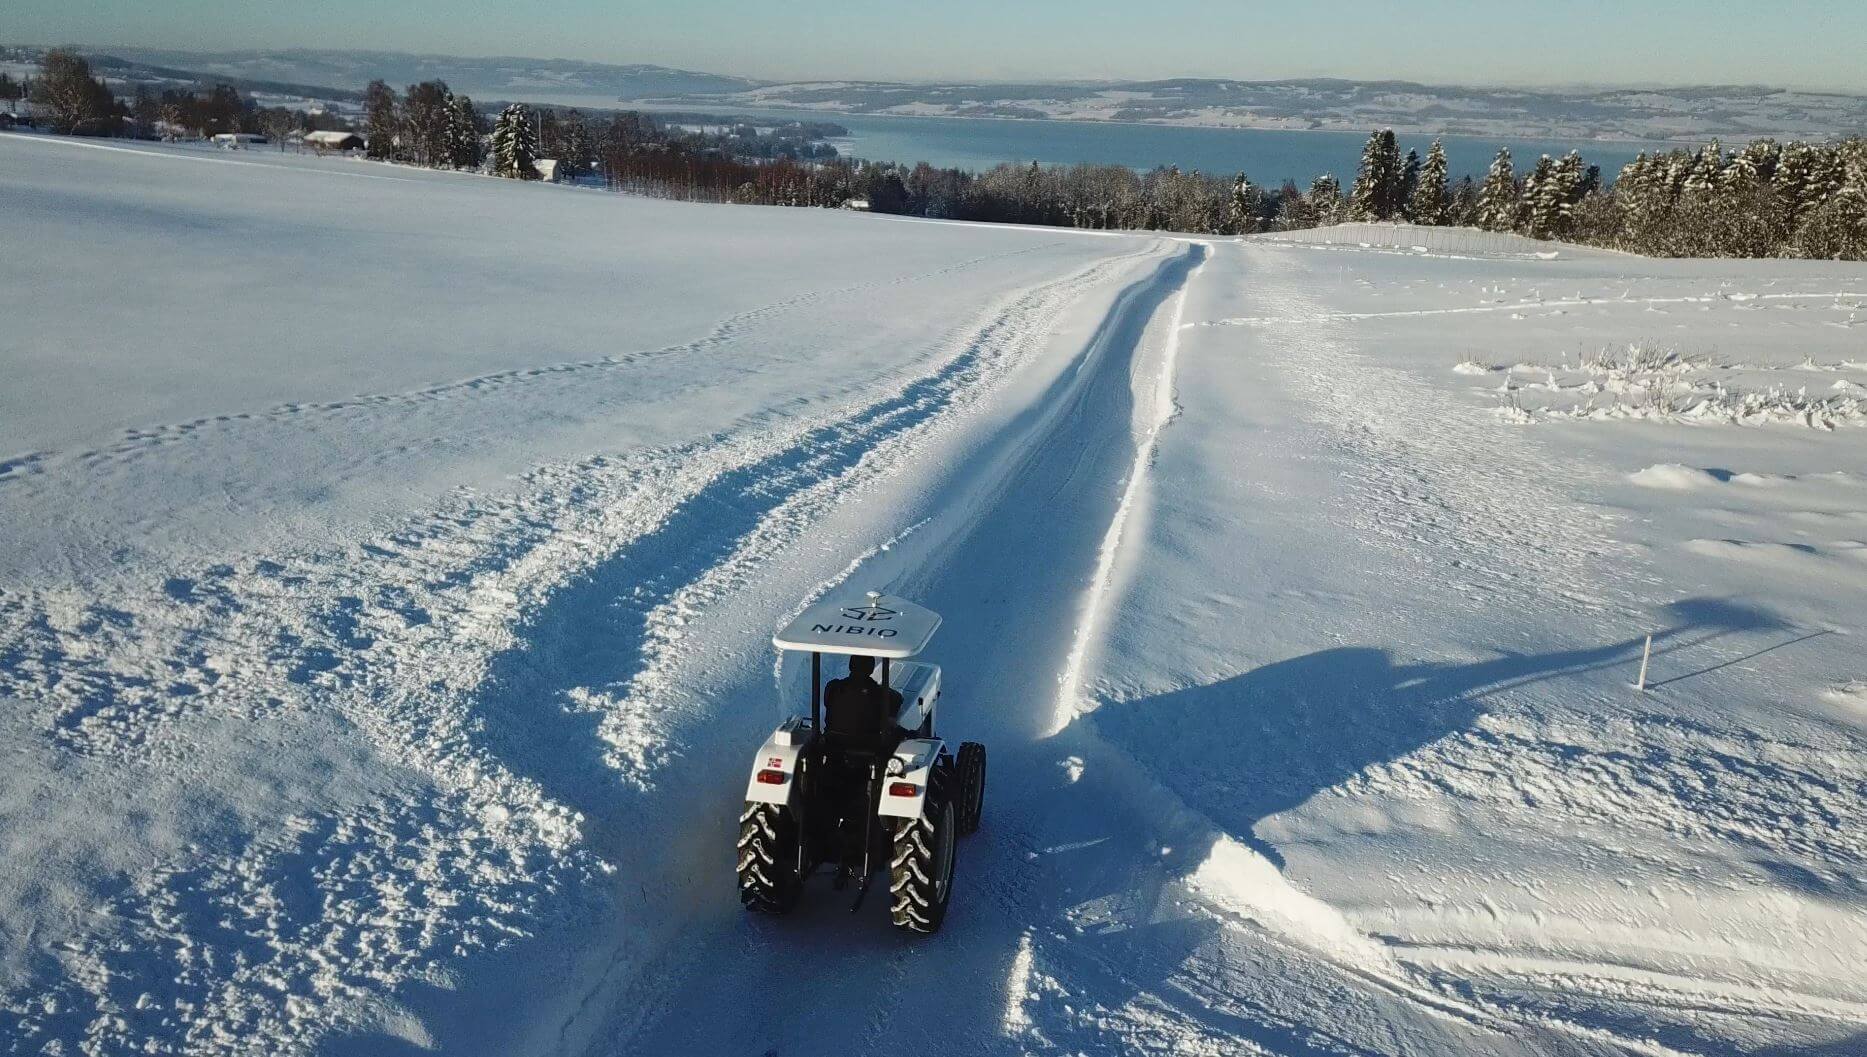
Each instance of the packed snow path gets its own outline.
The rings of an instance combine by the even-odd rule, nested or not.
[[[1574,640],[1573,620],[1640,619],[1641,592],[1601,591],[1590,582],[1620,551],[1556,490],[1472,465],[1487,442],[1416,422],[1449,409],[1405,379],[1364,361],[1308,300],[1319,279],[1292,250],[1201,244],[1116,309],[1065,389],[1050,395],[1047,432],[1012,439],[1024,453],[1009,468],[965,466],[930,518],[962,512],[970,527],[940,548],[900,546],[852,573],[929,602],[949,617],[937,653],[956,658],[943,707],[951,736],[984,739],[994,751],[988,828],[962,854],[965,907],[936,939],[907,949],[821,883],[787,921],[742,918],[728,905],[684,931],[680,945],[608,1002],[610,1052],[808,1052],[824,1045],[859,1052],[934,1045],[951,1052],[1700,1053],[1801,1034],[1851,1041],[1867,1005],[1833,984],[1867,945],[1856,918],[1813,926],[1772,973],[1727,931],[1766,933],[1779,925],[1772,910],[1738,902],[1671,936],[1654,933],[1645,907],[1618,907],[1594,881],[1522,862],[1493,880],[1538,893],[1520,928],[1492,937],[1502,893],[1459,890],[1483,868],[1393,884],[1395,865],[1378,857],[1345,876],[1323,861],[1309,881],[1337,898],[1317,899],[1254,825],[1364,772],[1419,774],[1404,758],[1432,749],[1477,755],[1451,768],[1519,769],[1605,721],[1592,709],[1536,701],[1539,722],[1518,719],[1514,690],[1549,681],[1565,694],[1620,698],[1632,642]],[[1588,764],[1589,779],[1627,788],[1664,829],[1698,813],[1767,828],[1770,807],[1750,816],[1728,787],[1697,797],[1650,794],[1706,781],[1700,762],[1749,732],[1631,713],[1620,744],[1645,756]],[[1676,604],[1660,630],[1663,654],[1759,631],[1754,611],[1706,600]],[[1859,747],[1844,757],[1802,756],[1807,776],[1781,775],[1774,797],[1815,796],[1824,814],[1859,811],[1840,791],[1859,787]],[[1207,329],[1243,301],[1291,314],[1257,354]],[[1573,953],[1600,925],[1590,914],[1637,917],[1649,938]],[[1539,656],[1471,654],[1473,633],[1566,645]],[[1817,858],[1858,853],[1841,817],[1813,825]],[[1453,635],[1421,637],[1397,606],[1459,614]],[[1399,810],[1379,831],[1403,829],[1412,810],[1367,804],[1351,814],[1350,850],[1376,813]],[[1578,816],[1601,821],[1628,803],[1576,789]],[[1433,548],[1450,548],[1455,576],[1420,584],[1413,562],[1437,562]],[[1396,910],[1418,931],[1459,937],[1427,944],[1389,931]],[[1020,616],[1074,611],[1067,634]],[[1453,836],[1447,861],[1491,855]],[[1319,488],[1316,463],[1361,485]],[[1350,517],[1315,521],[1317,499]],[[1733,958],[1704,978],[1688,968]],[[1474,930],[1465,902],[1492,920]]]
[[[1726,391],[1798,380],[1867,385],[1857,336],[1867,278],[1843,265],[1661,262],[1573,253],[1511,261],[928,224],[798,211],[689,207],[343,163],[0,140],[8,242],[143,265],[105,313],[62,311],[39,250],[0,262],[10,388],[0,472],[0,698],[17,764],[2,786],[0,1037],[16,1052],[871,1053],[1698,1054],[1861,1051],[1867,870],[1860,623],[1867,467],[1841,401],[1819,430],[1783,417],[1681,418],[1667,402],[1685,362]],[[806,598],[836,585],[885,587],[943,612],[944,732],[992,747],[986,827],[961,847],[956,907],[938,937],[908,942],[819,879],[791,919],[746,918],[733,899],[730,846],[748,754],[803,694],[799,671],[772,667],[768,633]],[[245,290],[298,289],[263,335],[203,325]],[[458,238],[460,216],[522,215],[492,240]],[[1628,690],[1644,633],[1656,634],[1654,693]],[[1676,358],[1610,357],[1601,351],[1663,341]]]

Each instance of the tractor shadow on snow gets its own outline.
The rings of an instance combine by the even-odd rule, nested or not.
[[[1114,743],[1190,807],[1282,868],[1281,856],[1251,834],[1257,822],[1293,807],[1373,766],[1389,762],[1475,725],[1490,694],[1609,668],[1625,667],[1631,685],[1644,641],[1640,636],[1599,646],[1535,654],[1505,654],[1472,663],[1400,662],[1385,648],[1339,647],[1268,664],[1215,683],[1102,706],[1084,719],[1102,739]],[[1737,633],[1782,631],[1788,626],[1767,612],[1714,599],[1687,599],[1667,607],[1670,625],[1654,634],[1655,661]],[[1805,633],[1759,653],[1813,637]]]
[[[1292,1025],[1276,1008],[1258,1008],[1249,994],[1212,1003],[1186,965],[1222,928],[1217,921],[1176,908],[1177,882],[1202,868],[1220,835],[1233,837],[1283,871],[1282,855],[1253,832],[1256,825],[1364,771],[1473,727],[1496,693],[1618,668],[1632,684],[1645,636],[1595,646],[1536,654],[1507,654],[1471,663],[1402,662],[1389,650],[1372,647],[1333,648],[1275,662],[1214,683],[1100,706],[1033,752],[1028,766],[1057,769],[1056,779],[1033,783],[1032,794],[1046,801],[1048,821],[1037,856],[1044,886],[1054,886],[1051,927],[1068,940],[1051,948],[1049,957],[1068,962],[1073,978],[1100,977],[1094,997],[1109,1008],[1143,995],[1221,1037],[1245,1038],[1278,1052],[1307,1055],[1338,1052],[1354,1040],[1333,1037],[1327,1024]],[[1667,608],[1667,626],[1654,634],[1654,654],[1691,673],[1703,666],[1701,647],[1739,642],[1745,653],[1774,640],[1776,649],[1807,636],[1766,612],[1714,599],[1686,599]],[[1153,847],[1140,850],[1154,865],[1136,870],[1134,855],[1109,854],[1106,843],[1133,838],[1095,813],[1070,810],[1075,776],[1055,762],[1068,754],[1084,782],[1102,779],[1139,790]],[[1034,1026],[1053,1042],[1094,1044],[1094,1032],[1052,1002],[1038,1000],[1024,1007]],[[1096,922],[1068,936],[1066,923],[1091,908]],[[1271,952],[1262,970],[1275,973],[1281,953]]]

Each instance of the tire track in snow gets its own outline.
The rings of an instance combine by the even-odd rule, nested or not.
[[[642,582],[623,605],[639,611],[642,631],[625,640],[624,651],[637,655],[631,671],[602,690],[583,693],[579,705],[603,715],[600,735],[620,752],[605,763],[643,781],[666,759],[639,748],[661,740],[652,732],[663,692],[676,682],[672,673],[694,654],[695,641],[683,630],[719,600],[755,579],[761,566],[794,544],[834,507],[860,499],[870,488],[908,467],[915,449],[929,442],[1037,347],[1056,315],[1083,292],[1151,251],[1101,262],[1067,279],[1036,288],[1001,307],[962,344],[962,351],[937,370],[909,383],[894,397],[842,409],[835,417],[797,432],[767,457],[733,468],[687,502],[650,539],[638,542],[626,558],[631,567],[615,583]],[[604,637],[610,651],[619,646],[612,635]],[[677,575],[655,574],[655,569],[673,569]]]
[[[966,404],[994,388],[993,381],[1044,343],[1058,316],[1089,287],[1159,251],[1154,249],[1102,263],[1076,279],[1018,300],[984,327],[976,341],[1009,343],[1018,350],[1014,357],[999,356],[965,398],[939,417],[866,443],[867,450],[841,474],[822,476],[807,488],[777,489],[785,498],[737,541],[730,555],[700,570],[699,575],[666,598],[649,617],[657,629],[645,642],[636,674],[598,696],[605,712],[624,724],[639,723],[665,713],[657,700],[692,680],[676,673],[690,672],[700,663],[695,644],[679,630],[705,617],[739,589],[755,581],[757,569],[796,540],[834,506],[858,499],[875,484],[914,466],[918,452],[934,444],[938,435],[956,426]],[[705,970],[644,973],[623,982],[599,981],[599,990],[627,987],[635,996],[625,1007],[652,1010],[667,1003],[669,990]],[[707,770],[726,772],[712,777],[727,783],[740,782],[742,759],[736,754]],[[706,861],[684,864],[686,875],[711,875],[713,848],[697,848]],[[860,559],[844,568],[842,576],[817,585],[813,594],[823,594],[860,567]],[[614,1010],[587,998],[579,1010],[614,1017]],[[713,820],[710,816],[676,828],[709,833]],[[901,533],[880,547],[887,550],[910,534]],[[610,1030],[627,1034],[639,1028],[613,1025]],[[702,795],[696,802],[710,810],[713,802]],[[626,966],[612,965],[610,973],[626,973]],[[923,532],[924,521],[912,526],[911,533]],[[768,618],[755,617],[762,629]],[[982,480],[972,487],[991,487]]]
[[[797,930],[803,923],[750,920],[735,906],[711,906],[705,931],[689,928],[679,946],[610,986],[619,996],[605,1003],[611,1014],[594,1052],[666,1052],[708,1049],[742,1026],[737,1045],[788,1052],[801,1044],[867,1052],[884,1040],[910,1037],[932,1022],[921,1005],[963,1006],[940,1015],[975,1043],[996,1035],[997,1018],[1005,1009],[995,957],[999,940],[1024,930],[1035,895],[1023,877],[1024,861],[991,840],[966,854],[965,877],[982,879],[968,897],[967,922],[928,944],[905,948],[873,914],[852,922],[828,894],[815,891],[796,916],[821,920],[826,934],[806,942]],[[925,599],[949,615],[941,654],[955,658],[950,698],[960,704],[955,725],[1021,755],[1048,723],[1056,670],[1047,666],[1068,648],[1067,637],[1027,659],[1013,685],[994,685],[1006,717],[996,735],[989,721],[995,709],[961,702],[967,683],[994,682],[994,658],[984,656],[994,621],[968,612],[990,594],[1030,580],[1044,598],[1055,592],[1064,604],[1077,598],[1076,570],[1094,559],[1091,533],[1069,513],[1085,502],[1103,524],[1102,497],[1117,499],[1116,475],[1099,473],[1039,520],[1020,517],[1017,497],[1048,493],[1053,477],[1080,469],[1084,445],[1097,445],[1097,465],[1127,467],[1133,460],[1129,367],[1142,329],[1184,280],[1192,255],[1178,252],[1122,292],[1073,364],[1006,430],[995,434],[975,461],[936,470],[955,481],[926,500],[936,523],[917,528],[901,554],[890,554],[886,574],[867,569],[904,594]],[[707,814],[683,825],[718,839],[690,850],[697,862],[671,871],[678,884],[718,877],[718,849],[731,840],[716,824],[722,783],[732,796],[743,779],[742,756],[731,750],[724,761],[695,765],[707,775],[686,783]],[[774,976],[764,969],[787,960],[790,943],[822,948],[821,980]],[[927,956],[975,928],[987,930],[986,943],[962,965],[928,966]],[[1044,548],[1042,561],[1019,562],[1027,541],[1000,530],[1009,524],[1039,539],[1061,535],[1066,546]],[[1018,567],[1002,577],[962,557],[976,550]],[[1002,833],[1019,825],[1008,808],[987,827]],[[749,1002],[719,1009],[722,992],[748,996]],[[937,978],[930,987],[911,983],[930,972]],[[942,594],[953,591],[968,600],[963,605]],[[1000,648],[997,664],[1015,661]],[[809,1025],[798,1017],[814,1008]],[[756,621],[768,635],[769,618]]]
[[[201,1052],[236,1052],[239,1038],[267,1038],[276,1052],[296,1052],[374,1009],[400,984],[478,949],[501,946],[582,905],[579,896],[613,868],[588,846],[587,816],[536,777],[508,764],[515,745],[488,738],[487,718],[541,690],[575,688],[531,663],[543,632],[563,632],[580,614],[553,614],[553,603],[584,585],[640,580],[645,589],[623,602],[641,642],[607,671],[631,689],[610,702],[584,698],[607,757],[578,775],[619,781],[659,760],[652,706],[657,674],[682,656],[681,615],[741,584],[851,489],[894,471],[915,447],[1031,351],[1063,305],[1152,249],[1109,260],[1012,298],[936,366],[890,395],[793,422],[781,410],[743,431],[676,450],[607,456],[534,472],[514,499],[465,494],[442,511],[354,548],[191,572],[108,608],[71,593],[27,592],[0,598],[0,693],[38,703],[52,733],[77,751],[121,760],[183,758],[192,752],[174,720],[212,704],[246,715],[305,708],[314,693],[376,746],[383,764],[421,775],[431,789],[412,802],[392,796],[346,810],[332,827],[309,817],[257,842],[157,866],[105,909],[112,927],[77,941],[43,1006],[0,1001],[19,1038],[88,1037],[125,1043],[185,1038]],[[248,941],[190,929],[201,916],[220,916],[267,940],[260,957],[220,947]],[[201,672],[202,691],[179,713],[152,672]],[[113,1013],[149,1001],[172,1010],[165,1030]],[[309,901],[287,894],[308,878],[322,898]],[[616,642],[565,639],[610,651]]]
[[[1162,355],[1153,386],[1150,420],[1136,446],[1135,457],[1122,494],[1099,549],[1090,587],[1084,599],[1061,677],[1051,734],[1061,731],[1082,712],[1084,669],[1094,638],[1105,620],[1109,594],[1116,578],[1116,564],[1128,519],[1144,489],[1160,434],[1176,415],[1175,369],[1181,338],[1187,293],[1213,252],[1210,244],[1195,244],[1198,258],[1175,294]]]

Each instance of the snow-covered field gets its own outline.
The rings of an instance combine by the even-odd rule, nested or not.
[[[1859,645],[1867,599],[1867,269],[1810,262],[1664,262],[1560,248],[1555,257],[974,227],[812,211],[680,205],[355,162],[0,138],[0,734],[0,1038],[6,1052],[737,1054],[879,1053],[1864,1054],[1867,1044],[1867,664]],[[821,890],[792,919],[747,919],[733,895],[730,846],[746,764],[803,674],[772,663],[769,632],[814,593],[877,586],[942,611],[947,733],[986,741],[994,752],[985,827],[962,847],[956,908],[939,936],[913,943]],[[1650,633],[1649,691],[1631,687]]]

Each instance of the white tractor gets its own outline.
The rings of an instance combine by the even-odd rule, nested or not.
[[[909,602],[869,592],[865,601],[814,603],[773,637],[776,648],[810,653],[810,713],[781,723],[759,751],[750,775],[737,845],[739,896],[748,910],[783,915],[796,904],[805,881],[820,865],[833,865],[836,889],[858,885],[851,911],[859,909],[875,872],[888,870],[893,925],[916,934],[939,930],[951,899],[957,838],[979,828],[987,760],[983,745],[966,741],[953,753],[934,730],[942,673],[936,665],[907,661],[925,648],[941,621],[938,614]],[[847,656],[848,673],[824,682],[823,654]]]

